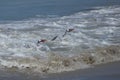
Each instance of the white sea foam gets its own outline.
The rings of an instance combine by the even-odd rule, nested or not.
[[[0,64],[6,66],[12,65],[17,66],[19,66],[23,64],[27,64],[27,66],[32,65],[29,63],[21,63],[15,59],[13,60],[8,61],[6,58],[20,57],[23,58],[29,57],[30,58],[35,58],[36,55],[41,58],[48,58],[48,55],[51,53],[55,53],[65,55],[69,55],[67,56],[78,54],[81,52],[85,52],[83,51],[93,49],[96,47],[102,47],[107,45],[120,44],[120,8],[118,5],[117,7],[113,6],[112,7],[108,7],[96,8],[96,10],[94,10],[83,12],[76,13],[72,15],[60,17],[44,18],[46,19],[40,18],[27,20],[19,21],[14,21],[6,23],[0,24],[0,52],[1,60]],[[67,29],[71,29],[69,28],[74,28],[74,30],[75,31],[67,33],[63,38],[63,35]],[[38,44],[37,46],[37,41],[41,39],[47,39],[47,42]],[[57,35],[58,37],[56,40],[52,41],[50,40]],[[34,65],[38,65],[36,64],[40,62],[35,61]]]

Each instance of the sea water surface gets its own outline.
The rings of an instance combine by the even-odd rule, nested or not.
[[[92,9],[92,7],[99,6],[117,5],[119,5],[119,0],[96,0],[98,1],[94,0],[10,0],[12,1],[6,0],[0,0],[0,19],[1,21],[6,20],[19,20],[33,18],[40,16],[45,17],[52,15],[50,16],[65,16],[76,13],[82,11],[84,11]]]
[[[13,67],[16,68],[16,67],[21,69],[24,68],[28,68],[30,67],[36,69],[36,68],[44,71],[43,67],[48,65],[48,67],[52,65],[51,71],[55,72],[53,66],[61,66],[60,71],[69,70],[74,69],[74,67],[66,68],[63,69],[63,64],[67,66],[66,63],[61,62],[61,60],[67,56],[67,57],[71,57],[83,53],[85,54],[84,51],[91,50],[95,49],[97,47],[101,47],[113,45],[119,45],[120,43],[120,1],[118,0],[10,0],[1,0],[0,3],[0,65],[9,68]],[[38,40],[42,40],[40,39],[45,39],[48,41],[46,42],[37,44]],[[66,32],[68,33],[64,36],[63,36],[66,30],[68,30],[69,29],[75,29],[71,32]],[[62,55],[63,58],[57,56],[57,64],[55,63],[56,59],[52,58],[57,55]],[[83,62],[79,64],[82,64],[81,68],[87,67],[90,65],[84,64]],[[75,69],[79,68],[78,62],[76,66],[75,64]],[[58,37],[53,41],[50,41],[56,36]],[[93,54],[89,55],[95,56],[97,56]],[[101,55],[99,58],[102,59]],[[49,63],[50,59],[51,61],[49,65]],[[58,70],[58,68],[54,68],[57,70]]]

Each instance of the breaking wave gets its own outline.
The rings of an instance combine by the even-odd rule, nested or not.
[[[35,18],[33,19],[26,20],[20,21],[12,21],[0,23],[0,65],[8,68],[31,69],[35,71],[44,72],[57,72],[73,70],[83,68],[89,67],[92,64],[99,64],[99,63],[112,61],[119,60],[120,52],[120,46],[119,48],[120,40],[120,7],[118,6],[111,6],[107,7],[100,7],[96,8],[93,10],[76,13],[72,15],[60,17]],[[43,39],[48,40],[44,43],[37,43],[37,41]],[[66,30],[70,30],[68,29],[74,29],[74,30],[65,34]],[[56,39],[52,41],[53,37],[54,38]]]

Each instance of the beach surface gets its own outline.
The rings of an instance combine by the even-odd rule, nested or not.
[[[111,63],[110,63],[99,65],[96,66],[91,68],[79,70],[69,72],[65,72],[54,74],[47,74],[43,75],[31,73],[28,74],[15,71],[3,70],[0,71],[0,80],[120,80],[120,62],[113,62]]]

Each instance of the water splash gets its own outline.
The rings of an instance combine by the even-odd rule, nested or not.
[[[47,61],[43,61],[49,58],[48,54],[49,55],[51,53],[55,53],[64,56],[69,56],[69,57],[80,54],[84,53],[85,56],[89,55],[83,52],[85,52],[91,50],[91,51],[95,49],[97,47],[101,47],[113,45],[119,45],[120,43],[120,7],[118,6],[112,6],[110,7],[105,7],[97,8],[94,10],[83,12],[76,13],[72,15],[60,17],[44,18],[46,19],[40,18],[38,18],[21,21],[16,21],[5,23],[1,23],[0,26],[0,54],[1,60],[0,64],[6,66],[10,66],[8,65],[15,66],[22,66],[25,64],[27,67],[33,65],[39,66],[40,70],[41,68],[40,66],[46,65]],[[37,46],[37,41],[41,39],[46,39],[47,41],[48,42],[38,44]],[[64,34],[67,29],[74,29],[73,31],[68,33],[63,37]],[[28,57],[28,61],[32,61],[30,63],[21,63],[21,60],[25,61]],[[78,64],[84,64],[81,62],[77,64],[76,68],[75,67],[68,68],[68,70],[72,68],[75,69],[77,69],[79,65]],[[63,66],[62,64],[64,61],[63,57],[60,61],[59,65]],[[68,65],[71,61],[67,60],[66,62],[66,59],[64,65]],[[91,60],[91,57],[87,57],[87,61],[85,58],[85,62]],[[41,61],[40,63],[38,58],[42,58],[43,59],[39,59],[44,63],[46,64],[40,64],[42,63]],[[55,40],[51,41],[55,36],[58,36]],[[113,57],[110,59],[114,61]],[[100,58],[104,56],[99,56]],[[61,67],[61,71],[62,69],[64,67]],[[89,66],[87,65],[85,64],[85,66]],[[63,71],[66,69],[65,67]],[[97,56],[94,54],[93,54],[93,55]],[[107,60],[106,57],[105,60]],[[16,59],[18,58],[19,60]]]

